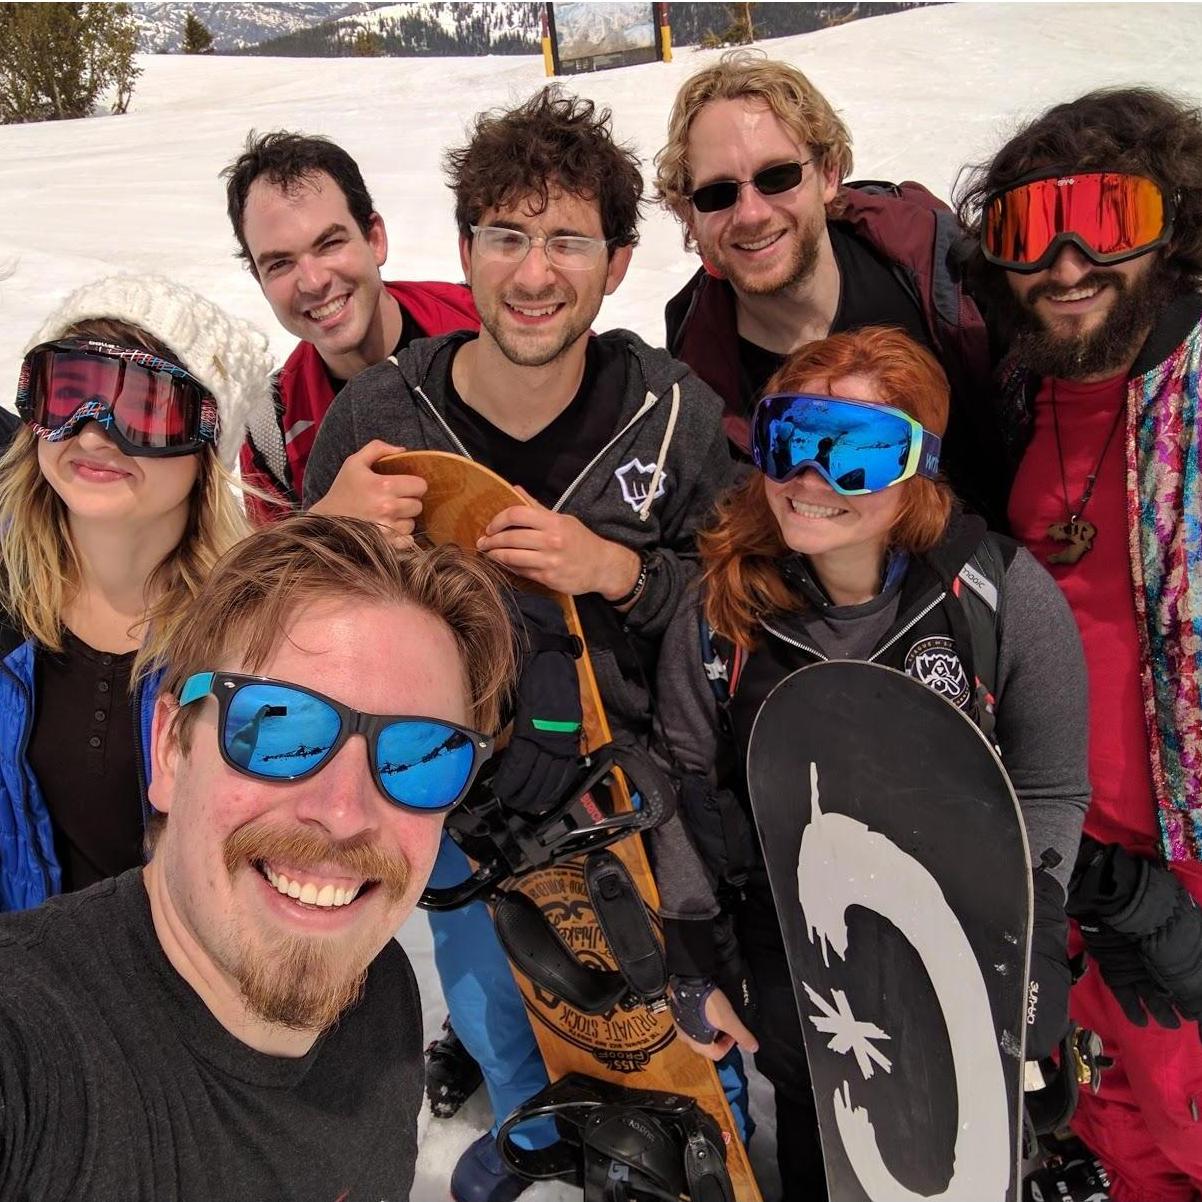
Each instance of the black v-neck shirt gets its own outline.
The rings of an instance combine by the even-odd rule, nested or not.
[[[627,354],[624,346],[603,343],[590,337],[587,345],[585,367],[577,392],[564,410],[539,431],[526,440],[515,439],[479,414],[456,392],[451,369],[456,346],[445,352],[445,363],[434,365],[445,373],[446,420],[471,457],[514,484],[523,488],[545,506],[553,506],[597,453],[615,436],[627,385]]]

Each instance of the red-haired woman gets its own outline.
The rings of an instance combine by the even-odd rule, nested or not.
[[[1064,896],[1088,799],[1085,674],[1079,639],[1070,611],[1052,580],[1028,553],[960,510],[938,474],[938,448],[948,417],[948,382],[932,355],[895,329],[866,328],[809,344],[779,369],[753,418],[753,448],[758,468],[720,502],[715,521],[700,540],[703,580],[676,617],[661,650],[657,702],[661,739],[682,781],[680,817],[656,833],[656,871],[663,899],[677,1025],[699,1052],[716,1059],[736,1043],[751,1051],[776,1092],[778,1155],[786,1198],[823,1197],[825,1183],[801,1028],[771,893],[745,793],[744,757],[753,720],[764,697],[785,675],[821,659],[851,659],[878,662],[921,678],[933,660],[918,650],[940,647],[940,692],[994,734],[1022,807],[1034,863],[1050,848],[1058,866],[1035,872],[1036,924],[1033,964],[1040,1002],[1027,1040],[1031,1057],[1047,1055],[1067,1027],[1068,974]],[[969,574],[994,579],[998,591],[995,705],[971,685],[971,622],[955,581],[971,562]],[[753,1036],[724,992],[718,914],[731,915],[759,1003]],[[738,685],[724,698],[712,682],[722,675],[723,648],[742,652]]]

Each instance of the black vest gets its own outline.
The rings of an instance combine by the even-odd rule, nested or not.
[[[1004,576],[1017,546],[1011,539],[987,532],[979,518],[960,518],[942,544],[926,555],[914,556],[902,586],[897,620],[867,659],[901,671],[921,681],[962,710],[991,736],[993,692],[996,674],[997,636]],[[720,779],[745,795],[745,759],[753,723],[764,700],[778,683],[795,671],[827,657],[785,620],[763,620],[760,640],[745,662],[727,705],[726,737],[733,742],[734,761],[720,766]]]

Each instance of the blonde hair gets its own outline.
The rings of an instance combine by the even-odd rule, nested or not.
[[[799,142],[811,149],[820,171],[833,171],[841,183],[852,168],[851,138],[847,128],[826,99],[800,70],[785,62],[768,58],[760,51],[742,49],[725,52],[717,62],[687,79],[675,98],[669,120],[667,144],[655,155],[657,199],[683,223],[686,249],[693,245],[688,223],[691,212],[692,179],[687,159],[690,128],[705,105],[713,101],[752,98],[765,104]]]
[[[442,620],[451,630],[461,655],[473,726],[485,734],[497,733],[503,701],[513,686],[516,662],[513,628],[503,599],[504,577],[483,558],[450,545],[399,550],[392,545],[388,532],[368,521],[302,513],[261,528],[239,543],[217,564],[181,616],[176,636],[167,650],[163,691],[177,696],[189,676],[233,662],[250,674],[261,670],[284,635],[289,620],[305,605],[326,598],[349,598],[371,603],[416,605]],[[172,730],[183,751],[189,751],[189,729],[200,707],[190,706],[177,711]]]
[[[0,605],[25,635],[53,652],[63,647],[63,614],[82,584],[81,564],[72,542],[66,506],[42,474],[37,458],[37,437],[27,425],[20,428],[0,462]],[[179,543],[152,572],[145,583],[145,614],[129,634],[141,641],[131,678],[139,679],[158,665],[181,624],[188,603],[219,558],[250,531],[236,478],[220,464],[214,447],[208,445],[199,452],[199,474],[190,499],[188,519]],[[171,351],[135,326],[98,318],[73,326],[65,336],[91,336],[127,345],[132,344],[171,358]]]

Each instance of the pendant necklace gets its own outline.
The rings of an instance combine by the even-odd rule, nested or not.
[[[1092,496],[1097,478],[1106,454],[1125,410],[1125,396],[1120,403],[1092,472],[1087,475],[1083,492],[1074,510],[1069,502],[1054,383],[1050,394],[1053,422],[1066,520],[1049,524],[1045,535],[1056,542],[1068,544],[1064,548],[1047,556],[1047,563],[1074,565],[1090,550],[1097,531],[1096,526],[1090,522],[1082,520],[1084,511]]]

